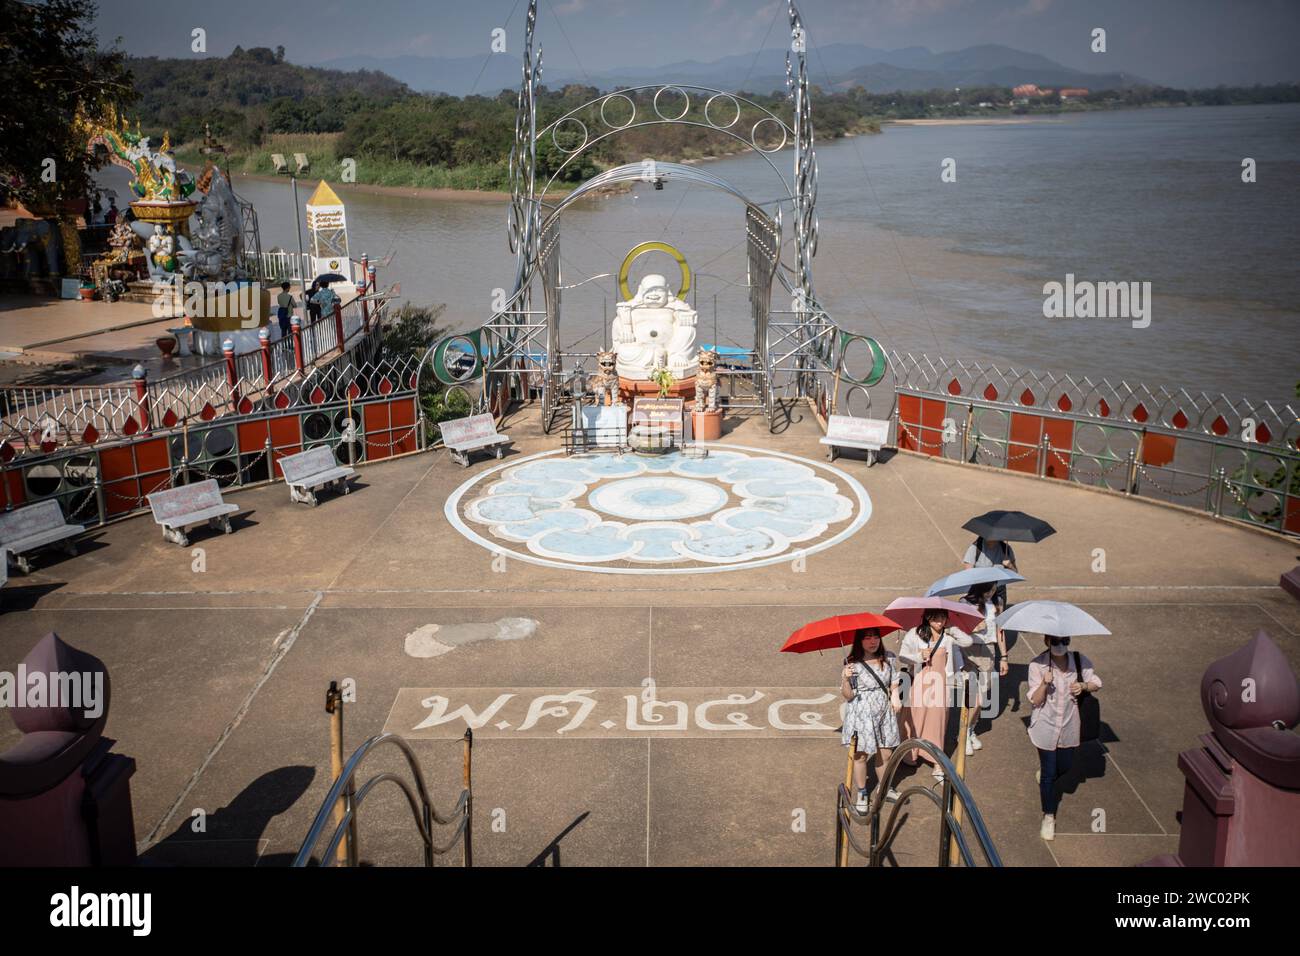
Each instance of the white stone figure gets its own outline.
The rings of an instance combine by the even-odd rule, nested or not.
[[[657,367],[666,367],[678,381],[696,375],[698,364],[695,344],[697,313],[671,291],[662,275],[651,274],[643,278],[633,299],[617,303],[612,330],[612,343],[617,356],[617,372],[622,377],[635,380],[649,380],[651,372]]]

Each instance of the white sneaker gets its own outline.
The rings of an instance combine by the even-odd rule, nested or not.
[[[970,737],[970,741],[975,750],[979,750],[982,749],[982,743],[976,735],[972,733]]]
[[[869,811],[869,795],[860,792],[856,801],[855,808],[859,814],[863,814]]]
[[[1040,830],[1040,837],[1046,841],[1054,841],[1055,823],[1054,815],[1044,815]]]
[[[891,787],[886,794],[886,801],[891,802],[895,802],[900,798],[897,790]]]
[[[974,738],[968,737],[965,744],[965,755],[969,757],[973,755],[975,749],[973,739]]]

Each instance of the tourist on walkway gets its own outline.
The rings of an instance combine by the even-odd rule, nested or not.
[[[976,733],[981,713],[993,697],[994,682],[991,675],[995,667],[1000,677],[1006,677],[1009,669],[1005,636],[996,623],[998,609],[994,598],[997,587],[994,583],[973,586],[961,600],[979,609],[985,620],[972,631],[973,643],[963,653],[967,672],[972,674],[978,691],[978,702],[973,706],[965,748],[966,755],[971,756],[983,747]]]
[[[1028,735],[1038,751],[1040,768],[1037,774],[1043,818],[1039,835],[1045,840],[1054,840],[1055,816],[1059,801],[1056,782],[1071,769],[1080,738],[1079,694],[1094,693],[1103,685],[1087,656],[1069,652],[1070,637],[1044,636],[1048,650],[1030,661],[1028,676],[1028,692],[1032,710]]]
[[[321,304],[317,299],[317,295],[320,285],[318,280],[313,280],[311,287],[306,297],[306,301],[309,321],[314,322],[320,319],[322,313]]]
[[[908,631],[904,637],[898,655],[901,661],[908,666],[912,676],[908,699],[902,712],[902,730],[904,738],[923,738],[943,750],[954,675],[961,672],[964,662],[961,649],[972,645],[973,639],[959,628],[948,626],[948,613],[941,609],[925,610],[919,626]],[[920,753],[921,759],[934,765],[933,775],[937,783],[944,782],[944,772],[929,753],[913,751],[905,760],[915,766],[915,754]]]
[[[277,297],[277,316],[281,337],[289,336],[291,330],[290,317],[295,304],[294,298],[290,291],[290,284],[287,280],[281,283],[281,291]]]
[[[1018,572],[1014,550],[1008,542],[977,537],[967,550],[963,558],[963,567],[968,569],[975,567],[1002,567]],[[1000,611],[1005,609],[1007,605],[1005,584],[999,584],[996,589],[994,599]]]
[[[847,702],[842,730],[842,739],[845,746],[852,746],[856,734],[856,748],[853,753],[853,779],[856,790],[858,812],[868,810],[867,759],[877,754],[877,783],[899,740],[897,716],[902,707],[899,686],[901,674],[896,656],[886,650],[879,629],[859,628],[855,633],[853,644],[842,671],[841,694]],[[886,799],[897,799],[897,792],[891,788]]]
[[[338,297],[327,284],[322,283],[319,289],[312,298],[316,307],[316,317],[318,318],[322,315],[333,316],[335,305],[338,301]]]

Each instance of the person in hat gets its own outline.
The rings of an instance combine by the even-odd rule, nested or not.
[[[961,600],[975,607],[984,617],[984,621],[973,629],[972,637],[977,638],[962,652],[967,672],[972,674],[979,691],[977,708],[969,723],[968,737],[964,744],[966,755],[971,756],[983,747],[976,733],[980,713],[992,697],[994,682],[991,673],[996,669],[999,677],[1007,676],[1009,669],[1005,634],[996,624],[998,609],[995,599],[996,583],[974,585]]]
[[[898,714],[902,707],[899,687],[901,672],[895,655],[886,649],[879,630],[875,628],[859,628],[855,633],[852,647],[844,662],[841,678],[841,694],[847,702],[842,729],[842,740],[845,746],[852,746],[855,734],[857,742],[853,755],[853,777],[857,795],[857,810],[864,813],[868,809],[867,766],[869,757],[877,756],[877,781],[899,742]],[[897,792],[891,788],[886,799],[897,799]]]
[[[1029,663],[1028,694],[1032,709],[1028,735],[1038,751],[1040,768],[1037,774],[1043,819],[1040,829],[1042,840],[1054,840],[1055,816],[1060,801],[1055,785],[1071,769],[1080,738],[1079,694],[1094,693],[1102,687],[1102,682],[1089,659],[1081,654],[1069,652],[1070,638],[1044,635],[1047,650]]]
[[[973,638],[957,627],[949,627],[947,611],[938,608],[925,610],[920,625],[908,631],[902,640],[898,656],[911,672],[911,684],[908,699],[901,713],[902,733],[905,738],[923,738],[943,751],[954,675],[960,673],[964,666],[963,649],[971,646]],[[923,752],[913,751],[905,760],[915,766],[917,752],[925,762],[933,764],[933,775],[937,783],[944,783],[944,772],[931,755]]]
[[[1003,567],[1018,572],[1014,550],[1008,542],[977,537],[967,550],[963,558],[963,567],[967,569],[978,567]],[[998,606],[999,612],[1007,607],[1005,584],[999,584],[996,589],[994,599]]]

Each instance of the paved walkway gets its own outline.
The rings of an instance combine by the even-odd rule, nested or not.
[[[774,731],[770,704],[831,694],[839,678],[835,655],[779,655],[780,644],[799,624],[835,613],[878,608],[956,569],[969,538],[960,523],[987,508],[1016,507],[1049,519],[1059,534],[1018,552],[1029,583],[1013,588],[1013,597],[1077,601],[1113,629],[1113,636],[1078,641],[1102,673],[1106,745],[1083,761],[1085,778],[1068,781],[1054,844],[1039,840],[1035,754],[1025,735],[1025,664],[1040,649],[1026,638],[1013,646],[1007,700],[969,764],[968,781],[1005,863],[1016,865],[1130,865],[1176,848],[1183,785],[1176,756],[1206,730],[1197,692],[1205,666],[1266,628],[1300,669],[1300,605],[1277,587],[1278,574],[1294,565],[1297,545],[1203,516],[1053,482],[897,454],[870,470],[859,460],[836,462],[864,485],[873,503],[870,521],[847,541],[793,563],[708,575],[597,575],[506,560],[463,538],[444,517],[444,502],[463,482],[497,463],[483,460],[464,471],[438,452],[364,468],[356,491],[313,509],[291,504],[283,484],[239,492],[234,535],[194,534],[191,550],[166,543],[148,517],[101,528],[76,559],[52,553],[3,591],[0,669],[12,670],[38,637],[51,629],[108,663],[114,685],[108,732],[140,765],[132,786],[138,838],[156,860],[278,864],[296,851],[328,787],[329,730],[322,703],[330,680],[352,680],[357,699],[346,708],[346,750],[386,728],[411,736],[439,805],[447,809],[460,785],[459,724],[430,722],[441,710],[482,709],[511,694],[478,733],[475,751],[475,850],[480,864],[521,865],[543,858],[562,865],[830,864],[835,792],[845,757],[834,731]],[[399,794],[381,789],[362,808],[361,857],[388,864],[420,860],[409,813]],[[754,420],[732,423],[724,441],[824,460],[815,423],[807,418],[775,437]],[[647,677],[656,681],[659,700],[682,700],[690,713],[686,732],[628,731]],[[932,864],[938,847],[933,812],[914,803],[894,857],[899,864]],[[507,424],[519,457],[558,447],[527,415]],[[538,698],[574,692],[597,701],[588,719],[569,733],[556,733],[582,705]],[[818,706],[795,704],[780,712],[788,723]],[[0,748],[12,744],[16,731],[0,718]],[[189,818],[206,810],[207,833],[193,833]],[[727,728],[732,712],[761,730]],[[1096,549],[1105,549],[1105,572],[1094,572]]]
[[[127,381],[135,364],[143,365],[150,380],[171,375],[218,360],[221,356],[198,356],[163,358],[156,343],[170,329],[184,324],[183,318],[172,317],[159,320],[154,317],[152,305],[142,303],[69,300],[13,295],[0,297],[0,356],[13,358],[9,361],[0,361],[0,385],[79,384],[100,384]],[[355,288],[340,283],[335,290],[344,306],[357,296]]]

